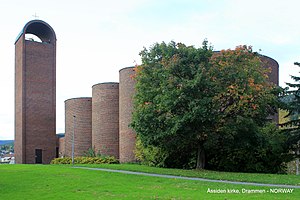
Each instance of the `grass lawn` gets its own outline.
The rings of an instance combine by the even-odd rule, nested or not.
[[[103,168],[116,169],[134,171],[151,173],[174,175],[192,177],[196,177],[203,178],[220,180],[241,181],[249,182],[264,183],[275,184],[296,185],[300,185],[300,176],[293,175],[277,174],[268,174],[246,173],[222,172],[213,171],[205,170],[193,170],[171,169],[151,167],[143,165],[133,164],[107,164],[87,165],[83,165],[79,165],[80,166],[92,167],[99,168]]]
[[[71,168],[70,166],[54,165],[0,165],[0,199],[11,199],[15,200],[22,199],[73,199],[160,199],[299,199],[300,195],[300,189],[294,189],[291,194],[275,193],[271,193],[269,187],[264,187],[226,184],[222,183],[214,183],[197,181],[151,177],[125,174],[97,171],[79,169]],[[221,194],[207,193],[208,188],[218,190],[223,190],[227,192]],[[261,190],[266,193],[241,193],[246,190]],[[240,191],[240,194],[229,193],[230,190]]]

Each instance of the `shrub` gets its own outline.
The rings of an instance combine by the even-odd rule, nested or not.
[[[65,158],[56,158],[52,160],[50,164],[71,164],[72,163],[72,159],[68,157],[63,157]]]
[[[164,163],[167,156],[167,153],[162,150],[161,148],[149,145],[150,146],[146,147],[142,144],[140,137],[138,136],[136,141],[135,154],[136,157],[138,161],[145,165],[159,167],[166,167]]]
[[[104,157],[102,156],[107,157],[105,155],[101,155],[100,150],[97,151],[99,152],[95,152],[95,147],[93,148],[89,148],[88,151],[84,152],[83,157]]]
[[[242,121],[242,123],[236,123],[229,128],[231,136],[228,132],[224,131],[222,137],[215,137],[213,142],[207,144],[207,149],[211,150],[207,154],[208,165],[207,166],[209,170],[226,171],[246,172],[265,173],[285,173],[286,169],[285,162],[289,162],[291,159],[286,143],[286,135],[277,128],[276,124],[272,123],[267,124],[263,127],[258,127],[251,123],[251,119],[246,119],[249,121]]]
[[[84,157],[96,157],[97,156],[95,152],[94,148],[89,148],[87,152],[84,153]]]
[[[74,164],[116,164],[120,162],[115,158],[112,156],[103,156],[101,157],[75,157],[74,160]],[[64,158],[56,158],[51,161],[51,164],[72,164],[72,160],[70,157],[66,157]]]

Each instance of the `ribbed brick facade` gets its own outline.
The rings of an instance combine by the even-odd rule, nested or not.
[[[119,151],[120,153],[119,158],[120,162],[135,162],[136,160],[134,152],[136,139],[136,135],[132,128],[129,127],[132,118],[133,106],[133,97],[134,93],[135,81],[131,78],[135,73],[133,66],[132,67],[124,68],[119,71]]]
[[[96,154],[99,150],[102,155],[111,155],[119,158],[120,162],[135,162],[136,160],[134,152],[136,139],[136,135],[129,125],[131,123],[133,108],[133,99],[135,82],[132,78],[135,74],[133,66],[119,70],[119,77],[120,83],[103,83],[97,84],[92,87],[92,112],[92,126],[91,130],[92,143],[92,147],[94,147]],[[278,63],[273,59],[266,56],[261,56],[261,60],[263,61],[265,67],[270,67],[272,70],[269,76],[270,81],[278,85]],[[277,120],[277,116],[272,116],[273,120]],[[73,105],[74,110],[79,105]],[[66,148],[71,149],[66,142]],[[67,129],[66,131],[66,136],[69,135]],[[66,122],[67,125],[70,126],[70,122]],[[87,113],[90,112],[86,110],[83,112]],[[117,152],[117,147],[119,144],[119,149]],[[66,138],[69,142],[71,140]]]
[[[39,163],[48,164],[56,155],[56,68],[56,38],[54,30],[45,22],[38,20],[34,20],[27,23],[18,37],[15,44],[15,149],[16,163],[30,164]],[[40,38],[42,42],[25,39],[25,35],[30,33],[35,35]]]
[[[83,156],[88,150],[88,149],[92,147],[92,97],[83,97],[81,98],[75,98],[69,99],[65,101],[65,156],[72,157],[72,150],[73,132],[74,134],[74,157]]]
[[[93,86],[92,89],[92,145],[96,153],[100,153],[102,155],[114,156],[115,158],[119,158],[119,83],[101,83]]]

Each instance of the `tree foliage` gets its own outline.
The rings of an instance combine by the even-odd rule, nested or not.
[[[211,82],[207,81],[206,72],[209,66],[209,59],[212,54],[212,50],[208,47],[205,41],[202,48],[197,48],[179,43],[172,42],[168,44],[163,43],[154,45],[150,50],[144,49],[141,54],[143,64],[137,67],[135,105],[135,109],[132,126],[140,136],[141,140],[145,146],[153,145],[159,147],[163,150],[168,150],[169,157],[166,161],[171,166],[182,166],[182,163],[186,163],[190,156],[183,156],[184,153],[189,154],[199,147],[206,138],[211,126],[214,121],[212,98],[213,94]]]
[[[291,159],[287,155],[288,149],[286,145],[287,138],[275,127],[271,128],[270,119],[270,115],[275,114],[280,104],[278,100],[278,95],[281,89],[269,81],[268,76],[270,69],[264,67],[259,55],[253,52],[251,47],[244,46],[240,46],[233,50],[224,50],[218,53],[214,54],[210,61],[211,62],[210,75],[212,79],[216,81],[216,94],[214,101],[218,108],[218,119],[216,128],[207,141],[205,148],[210,150],[207,155],[208,159],[208,167],[219,170],[234,171],[261,172],[281,172],[284,168],[283,162]]]
[[[270,69],[264,67],[259,55],[253,52],[251,47],[243,46],[239,46],[234,50],[225,50],[214,54],[210,61],[211,65],[209,73],[211,78],[216,81],[216,94],[214,103],[218,104],[219,112],[223,119],[231,119],[237,116],[242,116],[248,118],[252,118],[257,123],[264,123],[269,115],[276,113],[276,109],[278,98],[275,94],[278,92],[277,87],[268,80],[268,74],[270,73]]]
[[[288,110],[288,115],[284,117],[289,118],[289,120],[285,123],[284,123],[280,125],[286,127],[285,131],[288,136],[288,143],[291,149],[291,150],[296,151],[300,149],[300,77],[296,76],[291,76],[291,78],[296,82],[294,83],[286,83],[290,88],[287,89],[284,96],[283,97],[287,100],[286,104],[287,104],[286,110]],[[300,63],[297,62],[293,63],[299,67],[300,67]]]
[[[257,147],[258,143],[262,143],[261,151],[265,150],[266,144],[261,130],[267,124],[269,115],[275,113],[277,104],[276,86],[268,81],[268,74],[271,70],[264,67],[258,54],[254,53],[250,47],[240,46],[233,50],[224,50],[220,52],[213,52],[205,40],[201,49],[174,42],[168,43],[154,44],[149,50],[145,48],[140,54],[142,59],[142,65],[136,67],[136,94],[134,98],[134,109],[132,126],[138,134],[143,148],[153,149],[164,154],[163,165],[169,167],[191,167],[204,168],[207,162],[209,166],[221,169],[218,165],[225,160],[217,155],[225,155],[219,152],[231,153],[232,157],[238,157],[247,153],[262,154],[262,152],[248,151]],[[242,163],[246,165],[253,164],[257,161],[253,159]],[[237,165],[242,160],[236,159]],[[216,151],[212,151],[213,146]]]

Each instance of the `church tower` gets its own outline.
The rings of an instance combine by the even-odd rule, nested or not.
[[[16,163],[23,164],[48,164],[52,159],[56,157],[56,36],[52,27],[45,22],[40,20],[33,20],[26,24],[17,38],[15,44],[15,155]]]

